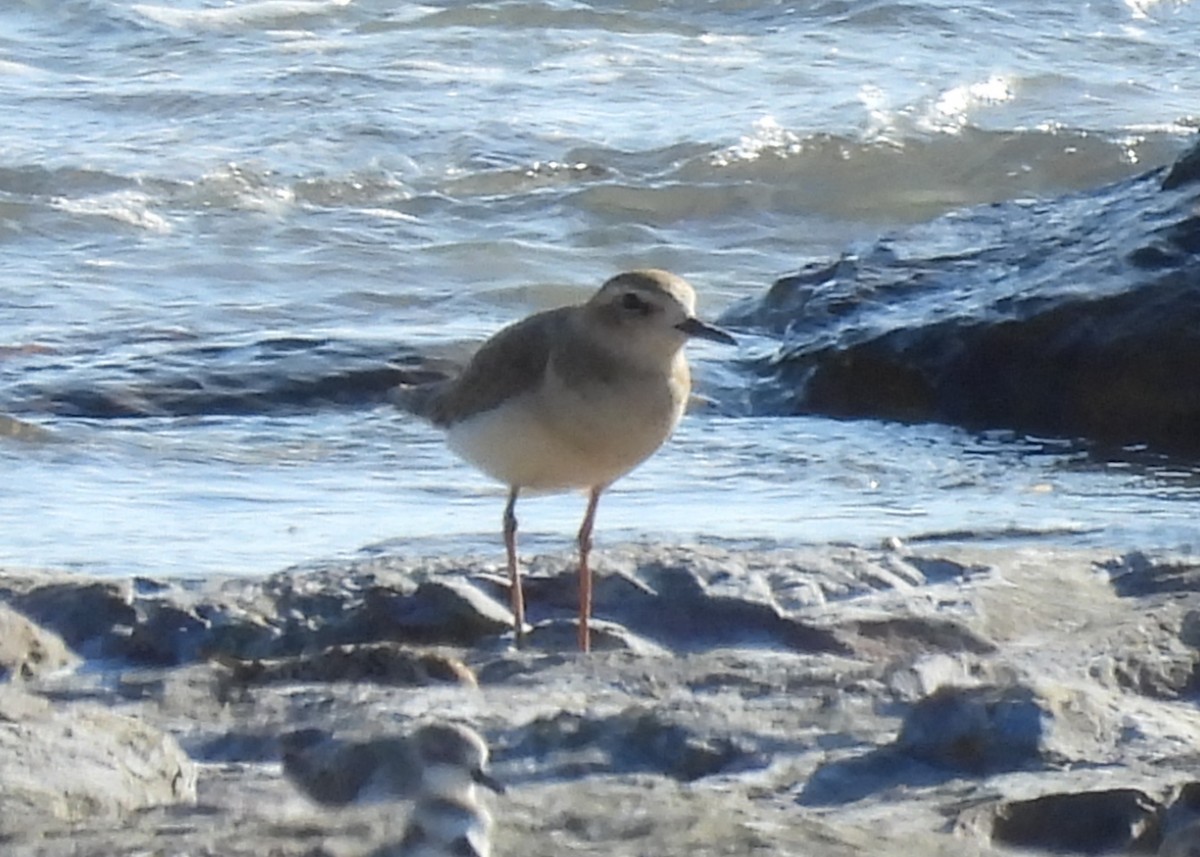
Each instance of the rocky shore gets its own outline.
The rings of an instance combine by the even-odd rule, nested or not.
[[[574,572],[564,557],[533,559],[527,592],[532,630],[526,650],[512,650],[503,576],[491,560],[380,556],[291,570],[263,578],[119,580],[7,569],[0,580],[0,851],[13,856],[187,855],[343,857],[370,854],[397,824],[396,807],[320,810],[281,775],[279,736],[301,728],[377,737],[404,732],[423,719],[452,719],[475,726],[492,747],[494,772],[510,789],[493,800],[495,855],[564,855],[1147,853],[1177,857],[1200,853],[1199,714],[1195,705],[1200,634],[1200,565],[1187,556],[1017,547],[926,546],[917,551],[899,543],[872,551],[839,547],[793,549],[763,545],[606,548],[600,554],[596,598],[597,652],[583,657],[573,651]]]

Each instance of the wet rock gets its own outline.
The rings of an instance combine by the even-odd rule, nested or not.
[[[1111,789],[1083,793],[1049,794],[1031,800],[1003,801],[987,809],[990,820],[990,838],[997,843],[1012,847],[1062,854],[1090,855],[1125,852],[1133,848],[1144,852],[1157,835],[1155,821],[1158,805],[1150,796],[1137,789]]]
[[[1051,770],[1070,763],[1099,763],[1111,758],[1119,726],[1110,722],[1103,707],[1081,693],[1063,690],[1038,691],[1021,684],[940,687],[910,708],[893,743],[820,765],[805,783],[798,802],[813,806],[848,804],[894,790],[932,788],[965,776],[994,777],[1005,772]]]
[[[1186,587],[1119,596],[1104,572],[1112,553],[1033,546],[892,549],[893,564],[875,551],[837,547],[796,549],[620,546],[602,552],[597,640],[611,639],[619,651],[575,652],[575,568],[560,555],[531,562],[536,620],[527,650],[511,650],[508,622],[433,664],[398,639],[440,625],[398,622],[423,613],[457,623],[456,606],[480,596],[504,609],[505,581],[491,563],[443,557],[419,561],[379,554],[264,578],[132,582],[131,615],[102,635],[109,651],[126,653],[79,671],[29,683],[56,701],[35,700],[34,721],[103,706],[120,722],[127,714],[174,736],[202,767],[199,802],[95,817],[86,824],[25,813],[3,813],[0,853],[17,857],[158,853],[167,834],[175,851],[235,855],[369,854],[397,807],[314,810],[279,771],[280,736],[312,728],[367,744],[425,718],[467,719],[487,732],[508,794],[497,801],[496,853],[571,854],[881,854],[951,857],[1008,853],[1022,836],[1072,854],[1126,840],[1132,853],[1153,853],[1160,830],[1165,855],[1187,855],[1197,800],[1162,796],[1194,779],[1200,723],[1187,673],[1200,639],[1200,594]],[[1152,816],[1139,836],[1139,800],[1060,805],[1129,821],[1092,841],[1079,834],[1046,840],[1037,803],[1052,795],[1147,794]],[[844,651],[794,648],[782,630],[790,618],[816,616]],[[0,588],[14,598],[54,584],[93,585],[74,575],[4,575]],[[484,691],[465,691],[455,681],[457,656],[477,671]],[[1188,561],[1187,554],[1147,554],[1150,573]],[[106,723],[96,752],[127,727]],[[660,612],[669,633],[648,638]],[[132,754],[143,765],[156,754],[139,747]],[[13,722],[0,705],[0,734]],[[451,593],[423,584],[449,581]]]
[[[0,681],[23,680],[69,668],[75,666],[79,660],[58,635],[35,624],[26,617],[0,602]]]
[[[29,828],[35,819],[77,822],[96,816],[120,818],[152,805],[194,801],[197,776],[193,765],[174,739],[139,720],[88,705],[55,706],[10,686],[0,688],[0,793],[0,835]]]
[[[763,378],[750,402],[755,413],[818,413],[837,417],[946,422],[974,429],[994,428],[1090,440],[1110,446],[1141,444],[1180,454],[1200,454],[1200,377],[1192,369],[1200,360],[1200,220],[1194,213],[1200,187],[1191,181],[1200,145],[1178,161],[1162,187],[1162,169],[1080,195],[1030,202],[1013,202],[955,213],[777,281],[762,300],[726,314],[724,324],[761,328],[786,339],[777,352],[756,358],[751,368]]]

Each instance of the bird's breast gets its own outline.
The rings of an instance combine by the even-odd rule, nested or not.
[[[492,409],[454,424],[447,433],[450,446],[460,455],[504,484],[537,490],[562,490],[606,485],[623,476],[651,455],[670,435],[683,412],[690,387],[685,362],[681,370],[624,377],[620,384],[602,380],[582,384],[575,378],[568,384],[549,366],[543,384]]]

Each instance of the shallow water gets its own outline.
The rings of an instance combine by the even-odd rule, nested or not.
[[[53,391],[157,385],[164,366],[186,379],[246,371],[243,348],[274,339],[325,343],[312,357],[330,378],[367,353],[457,352],[518,315],[585,296],[606,276],[628,266],[662,265],[691,278],[710,317],[806,262],[959,207],[1094,187],[1170,161],[1196,127],[1200,88],[1191,59],[1200,13],[1193,2],[1105,2],[1078,7],[884,2],[758,3],[527,2],[403,5],[366,0],[152,3],[29,0],[0,9],[0,243],[0,412],[48,430],[51,440],[0,438],[0,562],[121,573],[258,572],[397,539],[457,549],[496,550],[502,492],[450,457],[434,432],[378,404],[108,418],[58,407]],[[620,538],[752,538],[870,543],[884,537],[1052,538],[1094,544],[1189,544],[1195,467],[1152,459],[1113,465],[1059,442],[972,435],[943,427],[720,416],[693,414],[666,450],[614,489],[601,507],[600,544]],[[530,548],[564,549],[577,526],[581,500],[528,499],[521,515]],[[738,381],[724,350],[695,348],[701,382],[725,392]],[[745,336],[744,354],[764,344]]]

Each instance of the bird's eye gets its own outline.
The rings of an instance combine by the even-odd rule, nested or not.
[[[621,303],[622,308],[629,311],[644,314],[648,313],[650,309],[650,305],[633,292],[627,292],[622,296]]]

